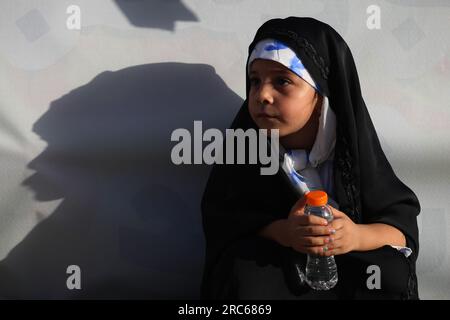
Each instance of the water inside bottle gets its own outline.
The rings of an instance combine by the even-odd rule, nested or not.
[[[332,288],[337,284],[338,278],[338,274],[334,256],[329,257],[325,257],[312,255],[308,255],[306,269],[306,283],[312,288],[316,290],[328,290]],[[331,211],[325,206],[307,206],[305,213],[318,216],[324,218],[330,223],[333,219]]]
[[[337,267],[335,262],[334,257],[328,257],[310,256],[307,263],[306,268],[306,281],[310,287],[316,290],[328,290],[332,288],[337,284],[338,278]]]

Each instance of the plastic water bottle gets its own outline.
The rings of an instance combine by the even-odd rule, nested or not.
[[[308,254],[306,268],[306,283],[312,288],[316,290],[328,290],[334,287],[338,280],[337,268],[334,257],[335,256],[325,257]],[[306,198],[305,215],[315,215],[326,219],[330,223],[333,219],[332,213],[326,205],[328,201],[328,197],[326,192],[318,190],[314,191],[311,191],[306,194]]]

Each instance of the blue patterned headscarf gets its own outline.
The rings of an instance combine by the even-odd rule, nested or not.
[[[249,74],[251,63],[256,59],[263,59],[275,61],[283,65],[292,71],[312,86],[315,90],[320,91],[317,84],[316,84],[307,70],[300,59],[295,52],[283,43],[278,40],[270,39],[264,39],[257,43],[252,52],[248,61],[247,71]]]

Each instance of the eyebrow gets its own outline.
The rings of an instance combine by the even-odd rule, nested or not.
[[[275,73],[290,74],[289,70],[278,68],[274,69],[270,69],[269,72],[270,73]],[[255,70],[251,70],[249,74],[250,75],[254,74],[258,74],[259,73]]]

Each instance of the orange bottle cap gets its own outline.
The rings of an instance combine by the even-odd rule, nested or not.
[[[306,194],[306,203],[311,206],[322,206],[326,205],[328,201],[328,197],[326,192],[318,190],[314,191],[311,191]]]

